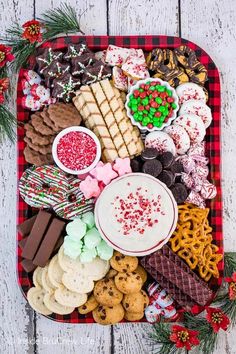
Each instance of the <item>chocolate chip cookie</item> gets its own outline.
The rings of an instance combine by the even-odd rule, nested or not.
[[[143,282],[141,276],[136,272],[130,272],[124,273],[126,272],[119,272],[115,277],[115,284],[118,290],[125,294],[129,294],[138,292],[141,290]]]
[[[117,304],[119,305],[111,306],[111,307],[100,305],[92,312],[94,320],[98,323],[104,325],[108,325],[115,324],[119,322],[123,319],[124,315],[124,310],[121,304]]]
[[[110,263],[111,267],[119,272],[132,272],[137,268],[138,264],[138,259],[139,258],[135,257],[124,255],[117,251],[115,251],[113,256],[110,260]]]
[[[106,279],[99,280],[96,284],[94,288],[94,295],[97,302],[102,305],[113,306],[119,304],[122,300],[123,296],[122,292],[118,290],[113,279],[109,279],[105,278]]]

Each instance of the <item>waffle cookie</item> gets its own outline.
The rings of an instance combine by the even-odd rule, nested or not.
[[[88,85],[82,86],[79,91],[76,92],[76,97],[74,97],[73,102],[76,107],[80,112],[85,125],[95,133],[100,140],[102,147],[102,156],[104,161],[114,161],[116,157],[132,157],[140,154],[143,147],[140,135],[132,125],[126,114],[124,103],[119,91],[106,79],[88,86]]]
[[[161,286],[167,290],[170,295],[172,295],[178,304],[186,309],[190,309],[193,305],[197,304],[201,306],[204,306],[212,299],[213,293],[206,283],[199,278],[175,253],[174,254],[166,244],[163,248],[148,256],[144,257],[141,261],[141,263],[146,270]]]

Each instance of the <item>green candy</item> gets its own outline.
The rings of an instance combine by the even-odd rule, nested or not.
[[[129,101],[127,105],[128,105],[129,109],[131,106],[131,102]]]
[[[132,105],[131,108],[132,111],[136,112],[138,110],[138,106],[136,105]]]
[[[130,95],[130,100],[134,99],[135,98],[133,94]]]
[[[165,87],[160,85],[156,85],[155,87],[158,92],[164,92],[165,91]]]
[[[137,99],[135,98],[131,100],[131,104],[133,105],[137,105],[138,103]]]
[[[156,108],[152,107],[150,107],[150,112],[156,113],[154,112],[156,112]]]
[[[162,114],[165,110],[165,108],[166,107],[162,106],[158,108],[158,112],[159,110]]]
[[[140,114],[138,117],[138,121],[142,121],[143,118]]]
[[[151,93],[149,96],[149,99],[152,99],[153,97]]]
[[[97,229],[95,227],[91,229],[90,229],[84,237],[83,242],[84,240],[84,245],[89,249],[93,249],[95,247],[100,243],[101,239],[101,237]]]
[[[172,91],[168,89],[166,89],[166,91],[169,97],[172,97]]]
[[[101,241],[97,247],[97,253],[100,258],[104,260],[109,260],[113,255],[113,248],[108,245],[104,240],[101,240]]]
[[[162,101],[161,97],[158,97],[154,100],[159,104],[163,103],[162,102]]]
[[[144,106],[148,105],[149,102],[148,98],[146,98],[141,101]]]
[[[86,223],[81,220],[80,218],[76,218],[66,226],[66,230],[67,234],[73,238],[73,239],[78,240],[82,239],[86,233],[87,228]]]
[[[75,241],[74,239],[67,235],[64,239],[63,248],[64,250],[64,254],[73,259],[75,259],[81,254],[82,246],[82,241]]]
[[[151,91],[155,91],[155,86],[152,86],[148,89]]]
[[[148,112],[147,110],[143,110],[143,114],[146,114],[147,116]]]
[[[176,109],[177,107],[176,103],[173,102],[171,105],[173,109]]]
[[[141,89],[140,87],[139,92],[144,92],[144,89]]]
[[[136,113],[135,112],[133,116],[136,122],[137,121],[138,121],[140,116],[139,115],[137,112]]]
[[[85,224],[86,222],[86,224],[89,229],[93,228],[95,224],[94,213],[92,212],[88,212],[84,214],[83,214],[81,218],[81,219]]]
[[[159,123],[159,121],[153,121],[153,125],[156,127],[158,127]]]
[[[139,103],[141,102],[141,98],[139,96],[137,99],[138,104]]]
[[[88,249],[88,248],[84,246],[80,255],[80,262],[83,263],[87,263],[92,262],[92,260],[96,257],[97,253],[95,248],[93,249]]]

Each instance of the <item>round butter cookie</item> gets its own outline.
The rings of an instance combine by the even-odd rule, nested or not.
[[[46,291],[44,289],[36,287],[31,287],[33,288],[30,288],[27,294],[27,299],[31,307],[37,312],[46,316],[51,314],[53,312],[45,305],[44,300],[44,296],[46,295]]]
[[[62,305],[64,306],[71,307],[78,307],[86,303],[87,299],[87,294],[80,294],[76,292],[71,291],[63,286],[61,286],[55,290],[54,296],[57,302]]]
[[[75,308],[74,307],[64,306],[58,303],[53,294],[46,293],[43,300],[47,308],[49,308],[52,312],[60,315],[64,315],[69,314],[73,312]]]

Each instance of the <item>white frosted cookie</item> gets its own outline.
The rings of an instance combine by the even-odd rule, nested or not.
[[[88,293],[92,291],[94,287],[94,283],[92,279],[91,278],[80,273],[75,272],[74,270],[70,270],[70,271],[63,274],[62,278],[62,282],[66,288],[67,288],[72,291],[82,294],[84,293]]]
[[[194,83],[191,83],[187,82],[189,83],[184,83],[180,85],[176,88],[176,92],[179,98],[179,103],[180,105],[189,100],[200,100],[204,102],[205,104],[206,100],[206,96],[204,91],[202,87]]]
[[[30,288],[27,294],[27,299],[31,307],[37,312],[44,315],[49,315],[53,312],[45,305],[44,300],[44,296],[46,295],[46,291],[44,289],[36,287],[31,287],[33,288]]]
[[[34,270],[33,275],[33,283],[35,286],[36,287],[43,287],[42,282],[42,275],[43,269],[42,267],[38,267]]]
[[[49,308],[52,312],[60,315],[64,315],[69,314],[73,312],[75,308],[74,307],[64,306],[58,303],[55,298],[54,295],[55,294],[46,293],[43,300],[47,308]]]
[[[55,287],[51,282],[48,276],[48,264],[43,268],[42,275],[42,285],[43,289],[44,289],[48,292],[50,292],[48,293],[54,292],[55,288]]]
[[[174,155],[176,155],[176,150],[175,145],[173,140],[166,132],[160,131],[155,131],[148,134],[145,139],[145,147],[151,147],[157,149],[159,153],[162,153],[168,151],[172,153]]]
[[[54,295],[55,298],[58,303],[64,306],[73,307],[78,307],[86,303],[87,299],[87,294],[80,294],[76,292],[71,291],[65,287],[64,286],[60,286],[60,288],[56,289]]]
[[[179,115],[186,114],[194,114],[200,117],[202,120],[205,126],[205,128],[208,128],[210,125],[212,121],[212,115],[210,107],[206,105],[203,101],[197,100],[190,100],[183,103],[179,111]]]
[[[60,266],[58,260],[58,255],[55,255],[50,261],[48,268],[48,276],[50,281],[56,289],[58,287],[62,284],[62,276],[64,272]]]
[[[190,139],[189,135],[185,129],[181,126],[177,125],[170,125],[164,129],[164,133],[165,132],[173,139],[176,149],[176,153],[181,155],[186,153],[190,147]]]
[[[127,91],[128,89],[128,80],[127,76],[123,73],[123,71],[120,67],[116,66],[114,66],[112,70],[112,77],[113,83],[115,87],[122,91]]]
[[[204,139],[206,132],[206,130],[203,122],[199,116],[191,114],[183,114],[175,119],[173,122],[174,125],[178,125],[182,126],[186,130],[189,135],[191,144],[199,143]]]

